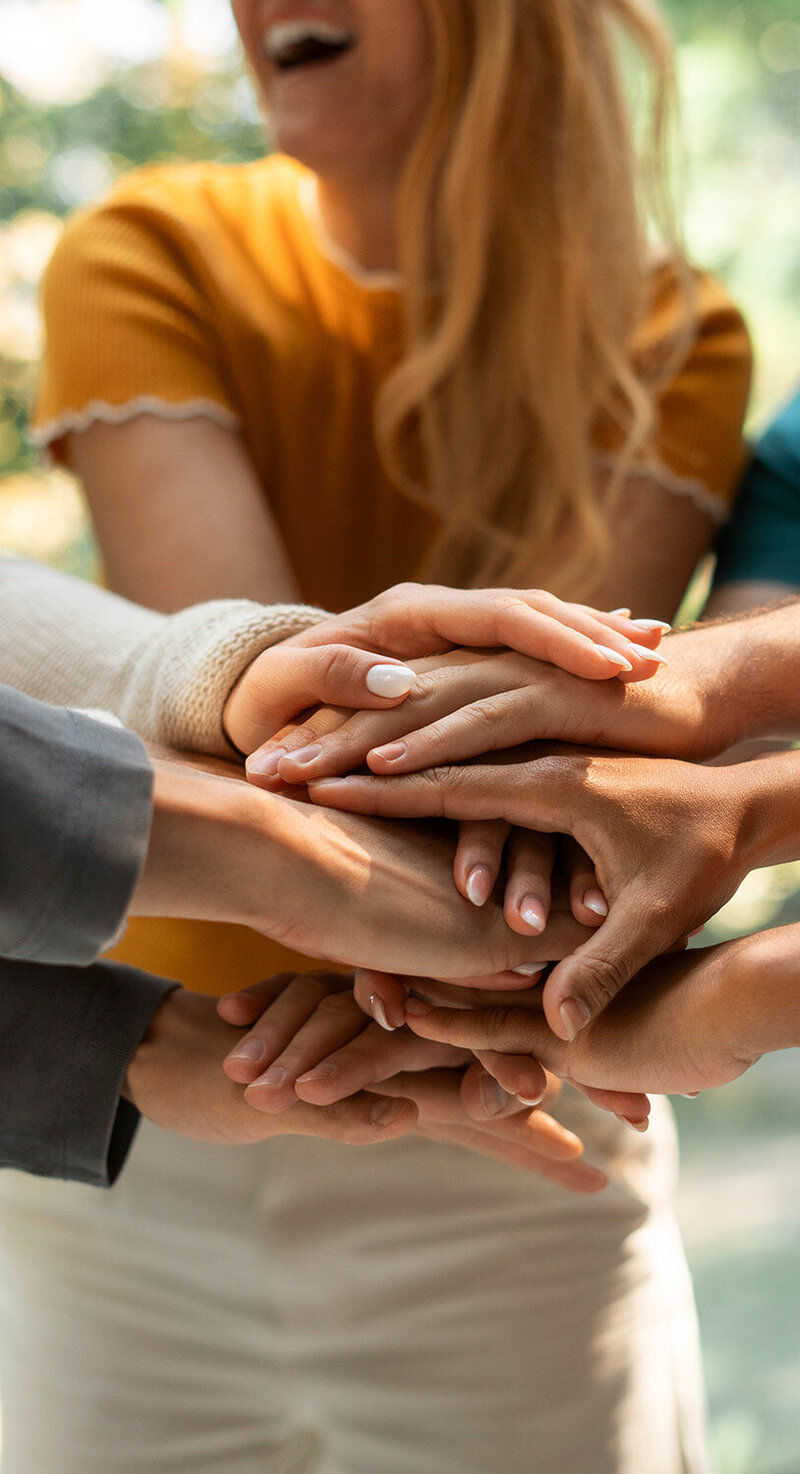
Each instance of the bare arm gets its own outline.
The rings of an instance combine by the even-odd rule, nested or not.
[[[277,529],[240,435],[201,417],[180,421],[165,421],[145,413],[120,426],[97,424],[68,438],[70,463],[86,489],[111,587],[133,600],[168,613],[202,600],[227,597],[248,598],[261,602],[298,601],[297,587]]]

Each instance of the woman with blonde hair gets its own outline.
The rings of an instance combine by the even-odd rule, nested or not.
[[[280,153],[250,166],[166,165],[137,172],[65,231],[44,285],[48,339],[37,434],[85,483],[112,586],[162,610],[227,595],[347,608],[401,579],[424,577],[462,586],[534,584],[603,608],[636,607],[668,620],[725,510],[738,474],[750,359],[741,320],[715,283],[689,270],[675,247],[655,261],[648,240],[647,197],[659,217],[671,51],[656,14],[640,0],[233,0],[234,14]],[[327,1142],[283,1138],[238,1155],[143,1132],[121,1187],[101,1202],[73,1188],[11,1179],[3,1190],[4,1251],[15,1282],[7,1306],[4,1454],[8,1474],[133,1474],[134,1470],[348,1474],[696,1473],[705,1468],[693,1304],[669,1201],[675,1146],[665,1108],[646,1139],[577,1099],[563,1100],[559,1119],[581,1132],[612,1180],[605,1194],[577,1197],[512,1167],[416,1139],[358,1154]],[[211,925],[137,922],[116,955],[213,992],[308,962],[240,930]],[[654,92],[648,166],[639,163],[619,76],[618,43],[638,48]],[[607,644],[613,659],[641,670],[652,629],[612,615]],[[516,873],[537,888],[536,860],[522,846]],[[477,856],[494,838],[479,830],[467,838]],[[512,923],[532,936],[542,928],[519,913]]]

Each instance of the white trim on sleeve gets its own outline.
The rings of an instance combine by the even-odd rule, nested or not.
[[[40,427],[29,432],[29,440],[36,447],[45,448],[53,441],[70,432],[82,433],[95,423],[118,425],[127,423],[139,416],[147,414],[169,421],[184,421],[199,417],[211,420],[227,429],[239,429],[243,418],[212,399],[200,398],[173,404],[156,396],[141,395],[119,406],[100,400],[91,401],[81,410],[69,410]]]

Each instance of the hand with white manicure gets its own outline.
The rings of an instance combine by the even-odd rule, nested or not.
[[[413,682],[403,701],[383,710],[353,710],[346,702],[328,703],[274,731],[258,751],[248,749],[247,775],[251,782],[276,789],[282,785],[299,785],[325,777],[351,772],[364,763],[372,748],[401,747],[404,736],[479,704],[488,717],[510,695],[526,695],[544,668],[539,660],[510,651],[490,652],[459,647],[442,654],[412,660],[400,670],[413,672]],[[481,751],[492,751],[506,746],[501,728],[485,717],[481,722]],[[648,650],[646,665],[640,651],[636,657],[641,678],[653,675],[665,657]],[[258,657],[265,663],[282,649],[290,656],[293,646],[288,642]],[[606,676],[621,673],[618,666],[607,668]],[[358,703],[362,707],[379,705],[375,699]],[[604,684],[598,675],[591,684]]]
[[[546,1178],[574,1192],[594,1193],[607,1183],[604,1174],[579,1160],[582,1149],[579,1139],[547,1114],[504,1092],[491,1077],[485,1094],[487,1109],[469,1110],[470,1090],[461,1090],[472,1056],[469,1052],[421,1040],[405,1027],[391,1034],[378,1029],[357,1006],[349,978],[321,972],[297,977],[282,975],[220,999],[217,1011],[229,1023],[252,1026],[226,1058],[224,1068],[229,1079],[245,1087],[244,1100],[255,1112],[274,1119],[276,1130],[299,1106],[322,1113],[371,1097],[388,1112],[396,1097],[418,1113],[410,1130],[431,1140],[447,1141]],[[547,1103],[558,1094],[559,1083],[539,1073],[544,1081],[536,1100]]]
[[[242,753],[249,754],[288,722],[318,704],[386,710],[406,698],[415,681],[415,673],[401,662],[345,644],[328,643],[304,649],[284,641],[269,648],[255,658],[239,679],[228,697],[223,714],[223,727],[231,743]]]
[[[800,850],[800,753],[791,752],[725,768],[562,747],[554,750],[533,747],[522,760],[435,768],[396,779],[353,776],[316,783],[308,790],[316,803],[367,814],[503,820],[539,831],[572,835],[593,862],[610,913],[601,926],[548,976],[543,995],[549,1025],[561,1039],[573,1039],[652,958],[675,947],[731,897],[744,875],[758,866],[796,857]]]

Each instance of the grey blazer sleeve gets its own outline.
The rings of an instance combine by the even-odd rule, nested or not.
[[[163,997],[177,985],[119,964],[98,963],[84,969],[0,960],[0,1166],[102,1186],[114,1184],[135,1135],[140,1113],[121,1095],[126,1069]]]
[[[7,687],[0,687],[0,958],[81,965],[90,964],[118,933],[145,857],[151,817],[152,772],[144,746],[134,734],[67,709],[46,706]]]

